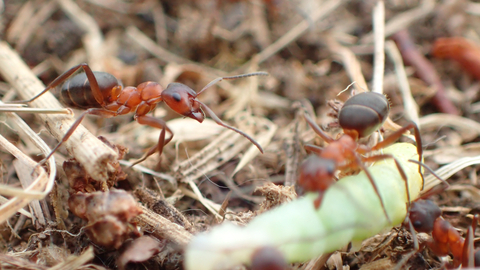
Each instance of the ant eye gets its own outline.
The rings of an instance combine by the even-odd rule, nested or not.
[[[422,227],[423,225],[421,221],[419,220],[417,220],[412,223],[413,227],[417,229]]]
[[[180,102],[181,100],[181,95],[178,93],[173,93],[173,95],[172,96],[175,101]]]
[[[328,164],[327,163],[326,170],[327,168],[327,173],[331,175],[333,175],[335,173],[336,169],[336,165],[332,162]]]

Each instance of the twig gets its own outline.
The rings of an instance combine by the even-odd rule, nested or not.
[[[414,43],[407,30],[401,30],[392,36],[392,39],[397,43],[405,63],[414,66],[419,77],[429,85],[433,86],[437,91],[435,95],[432,99],[432,103],[437,107],[440,112],[451,114],[460,115],[460,112],[451,101],[446,94],[442,83],[432,64],[417,50]]]
[[[192,236],[186,229],[179,225],[174,223],[160,215],[157,214],[151,210],[143,206],[140,206],[142,210],[142,214],[134,218],[133,221],[135,222],[145,230],[150,232],[154,236],[160,239],[166,239],[182,247],[186,246],[189,242]]]
[[[118,157],[115,151],[103,143],[87,130],[83,126],[79,126],[68,140],[64,144],[70,154],[76,158],[85,168],[92,178],[101,181],[106,181],[108,178],[108,172],[114,169],[107,164]],[[45,87],[22,60],[17,53],[10,48],[8,44],[2,42],[0,45],[0,73],[10,84],[16,88],[22,99],[29,99],[45,88]],[[60,115],[43,115],[37,115],[58,141],[63,137],[74,121],[71,117]],[[39,108],[58,108],[62,106],[51,93],[47,93],[29,105]]]

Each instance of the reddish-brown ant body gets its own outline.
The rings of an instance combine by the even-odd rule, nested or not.
[[[174,111],[182,115],[196,120],[201,123],[204,119],[204,110],[208,113],[217,124],[235,131],[248,139],[263,153],[262,147],[251,137],[245,133],[233,127],[226,124],[217,117],[214,112],[197,98],[205,89],[222,80],[234,79],[252,76],[264,76],[269,74],[264,72],[259,72],[226,77],[221,77],[214,80],[197,93],[186,85],[179,83],[170,83],[165,90],[156,82],[143,82],[136,87],[130,86],[124,87],[113,75],[103,72],[93,72],[87,64],[83,63],[69,69],[54,80],[39,94],[28,100],[13,102],[17,103],[30,103],[48,91],[64,83],[60,93],[61,101],[67,106],[86,110],[78,118],[62,139],[52,151],[43,161],[45,161],[70,137],[86,115],[95,115],[108,118],[135,112],[134,118],[138,123],[161,129],[158,144],[153,147],[140,159],[133,164],[137,164],[156,152],[161,155],[163,148],[173,137],[173,132],[169,129],[164,120],[147,115],[162,101]],[[82,68],[84,72],[70,78],[73,74]],[[172,134],[169,138],[165,139],[165,132]]]
[[[419,157],[419,164],[422,160],[422,144],[419,130],[417,126],[412,122],[401,128],[372,147],[358,143],[358,139],[368,136],[381,127],[385,120],[387,119],[390,107],[388,100],[384,95],[372,92],[368,92],[355,95],[348,99],[338,113],[338,121],[343,130],[344,134],[335,140],[321,129],[310,116],[304,115],[310,127],[329,145],[327,147],[321,148],[311,145],[306,145],[305,148],[317,154],[307,158],[300,168],[300,175],[298,183],[305,191],[319,192],[319,196],[314,203],[315,209],[320,206],[325,190],[329,188],[335,181],[335,175],[336,170],[352,169],[360,168],[365,172],[373,187],[379,199],[384,211],[387,220],[390,220],[386,212],[385,207],[372,176],[369,172],[365,164],[367,162],[373,162],[389,158],[393,159],[405,183],[408,201],[410,202],[410,196],[408,189],[407,177],[399,162],[393,155],[385,154],[378,154],[371,156],[364,156],[364,155],[384,148],[392,144],[406,131],[413,128],[417,145],[417,150]]]
[[[418,200],[411,203],[409,214],[404,223],[418,232],[431,233],[433,238],[427,244],[434,253],[439,256],[445,256],[452,253],[454,261],[454,267],[458,267],[461,263],[463,267],[480,266],[480,262],[477,258],[480,254],[479,250],[473,254],[473,236],[478,220],[478,216],[473,217],[472,225],[468,229],[466,239],[462,238],[458,231],[447,221],[441,217],[442,210],[434,203],[430,200]],[[415,240],[416,249],[420,248]]]

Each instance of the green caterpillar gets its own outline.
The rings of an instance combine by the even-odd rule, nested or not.
[[[310,193],[303,197],[275,208],[255,218],[245,227],[240,227],[227,222],[193,238],[185,252],[185,269],[193,270],[227,269],[240,264],[248,264],[254,251],[262,247],[275,247],[282,253],[288,262],[301,262],[317,257],[321,254],[334,251],[344,246],[350,242],[358,242],[399,224],[404,220],[407,212],[407,197],[404,181],[401,177],[392,159],[388,159],[376,163],[369,168],[384,203],[386,211],[392,223],[387,221],[378,197],[364,172],[352,176],[344,177],[326,191],[320,209],[315,209],[313,202],[318,197],[318,193]],[[410,197],[413,201],[418,197],[423,185],[422,178],[417,164],[407,161],[411,159],[418,160],[416,147],[408,143],[398,143],[382,150],[386,154],[392,154],[399,160],[408,177]]]

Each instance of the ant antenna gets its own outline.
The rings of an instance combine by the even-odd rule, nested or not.
[[[409,159],[408,161],[419,165],[423,167],[423,168],[427,170],[436,178],[442,182],[448,187],[450,187],[450,185],[447,181],[443,179],[434,172],[429,166],[422,162],[416,161],[418,160]],[[423,182],[422,191],[424,188],[425,182],[424,184]]]
[[[215,79],[209,83],[198,92],[197,91],[197,96],[199,95],[205,90],[211,86],[223,80],[230,80],[235,79],[248,77],[255,76],[268,76],[268,73],[266,72],[253,72],[255,73],[250,73],[238,75],[221,77]]]
[[[348,91],[348,90],[352,85],[356,84],[356,81],[351,82],[348,86],[347,84],[347,87],[338,93],[337,96],[339,96],[343,93],[347,91]]]

